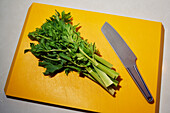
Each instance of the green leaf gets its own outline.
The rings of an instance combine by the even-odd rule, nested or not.
[[[67,65],[69,66],[65,66],[72,69],[78,72],[81,72],[81,68],[75,66]]]
[[[47,70],[43,73],[46,75],[50,75],[51,76],[56,74],[64,70],[67,76],[71,71],[75,71],[81,74],[83,73],[83,74],[97,83],[98,83],[107,90],[110,94],[114,94],[114,90],[111,86],[112,83],[116,86],[117,86],[119,82],[115,79],[118,77],[118,73],[111,69],[110,68],[111,66],[108,62],[107,64],[103,58],[101,61],[101,58],[95,55],[99,53],[96,47],[95,43],[89,43],[86,38],[85,40],[80,36],[80,32],[78,32],[78,30],[81,26],[79,28],[79,24],[73,26],[71,14],[69,11],[68,13],[64,11],[60,13],[56,10],[55,14],[48,18],[45,23],[42,24],[41,27],[35,29],[35,31],[29,32],[28,36],[32,41],[36,41],[37,43],[36,44],[32,43],[30,43],[30,48],[24,50],[24,54],[30,51],[39,61],[39,66],[43,67]],[[95,65],[94,67],[92,66]]]
[[[49,46],[56,48],[54,47],[56,47],[55,42],[56,41],[50,41]]]
[[[65,68],[65,72],[67,76],[71,71],[71,69],[69,68]]]
[[[48,75],[52,74],[57,71],[63,68],[64,67],[60,64],[56,65],[53,65],[52,63],[44,61],[40,62],[39,61],[39,66],[41,66],[47,69],[46,70],[44,73],[44,75]]]
[[[63,53],[59,53],[59,55],[60,57],[65,59],[69,61],[73,60],[70,58],[70,57]]]

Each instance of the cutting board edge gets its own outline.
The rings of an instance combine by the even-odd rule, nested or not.
[[[159,100],[157,101],[156,102],[155,113],[159,113],[159,105],[161,85],[159,85],[161,82],[162,64],[163,52],[164,36],[164,28],[162,24],[163,29],[162,27],[161,34],[161,41],[159,42],[161,42],[160,46],[161,44],[160,51],[159,65],[159,69],[158,72],[159,70],[158,74],[161,76],[158,76],[158,82],[157,86],[158,90],[157,89],[156,98]],[[11,68],[10,68],[6,84],[4,90],[7,97],[11,97],[10,96],[8,93],[8,86],[10,79],[13,67],[14,67],[16,57],[17,57],[18,50],[23,37],[24,32],[23,34],[23,32],[25,29],[29,15],[29,14],[31,10],[32,5],[36,4],[40,4],[38,3],[33,3],[29,8],[27,14],[23,27],[19,40],[17,46],[14,56],[11,66]],[[144,20],[146,21],[150,21],[151,20]],[[133,18],[131,17],[126,17],[129,18]],[[99,13],[101,12],[97,12],[95,13]],[[120,15],[116,15],[114,16],[118,16]],[[163,23],[159,22],[157,23],[161,23],[161,24]],[[15,98],[16,97],[17,99],[16,95],[15,97],[12,98]],[[151,21],[153,22],[154,22],[156,21]],[[58,6],[61,7],[63,6]],[[67,7],[62,7],[65,8]],[[77,9],[80,10],[82,9]],[[92,12],[94,11],[89,11]],[[134,18],[137,19],[139,18]],[[139,19],[142,20],[144,19]],[[65,107],[64,105],[63,107]]]
[[[157,87],[156,99],[157,99],[155,106],[155,113],[159,113],[160,99],[161,84],[162,72],[163,59],[163,55],[164,43],[164,34],[165,30],[163,25],[160,21],[161,26],[160,24],[161,28],[161,31],[160,38],[161,36],[160,40],[160,44],[159,57],[159,61],[158,72]]]
[[[36,2],[32,2],[31,6],[36,5],[40,5],[38,4],[49,6],[58,7],[70,9],[78,10],[90,12],[99,13],[103,14],[112,15],[120,17],[129,18],[140,20],[145,21],[158,23],[162,24],[163,23],[155,20],[148,19],[144,18],[146,19],[142,18],[136,17],[126,15],[122,15],[114,13],[104,12],[95,10],[91,10],[80,8],[73,7],[69,6],[60,5],[52,4],[40,3]]]
[[[36,104],[46,105],[52,107],[57,107],[69,110],[72,110],[82,112],[99,113],[98,112],[90,109],[84,108],[86,109],[82,109],[74,106],[69,106],[71,105],[68,106],[61,104],[58,103],[58,104],[51,103],[43,101],[40,101],[28,98],[20,97],[19,97],[15,95],[6,94],[6,97],[10,99],[13,99],[26,102],[30,102]]]
[[[29,15],[31,11],[32,5],[28,8],[27,14],[25,18],[25,21],[23,25],[19,40],[17,44],[17,45],[12,61],[12,65],[11,63],[10,69],[8,73],[8,75],[4,89],[5,95],[8,95],[8,87],[10,80],[12,74],[13,68],[14,67],[17,56],[18,51],[23,38],[24,30],[25,30]]]

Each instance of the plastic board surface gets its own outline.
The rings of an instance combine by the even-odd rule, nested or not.
[[[21,35],[18,44],[5,88],[5,92],[7,96],[14,97],[26,100],[29,100],[42,103],[46,103],[52,105],[65,106],[69,108],[73,108],[91,111],[107,113],[152,113],[159,112],[159,100],[160,88],[161,76],[162,60],[163,40],[163,36],[164,32],[162,24],[158,22],[132,18],[108,14],[94,12],[75,9],[63,7],[41,4],[37,3],[33,3],[29,9]],[[38,59],[34,57],[31,53],[24,54],[24,50],[29,47],[31,41],[28,37],[28,33],[35,30],[35,28],[39,27],[47,20],[45,19],[55,14],[55,9],[60,12],[64,10],[66,12],[70,12],[73,17],[73,25],[80,23],[81,29],[80,27],[81,36],[86,39],[90,42],[95,42],[103,58],[112,63],[117,72],[120,73],[121,80],[120,83],[121,88],[116,91],[115,97],[112,96],[101,87],[90,79],[81,77],[75,72],[70,73],[67,77],[64,72],[58,74],[51,78],[48,76],[44,76],[43,73],[46,70],[43,68],[38,66]],[[102,33],[101,28],[106,21],[109,23],[115,28],[132,50],[137,58],[137,64],[138,68],[154,99],[154,103],[151,104],[147,102],[139,90],[116,54]]]

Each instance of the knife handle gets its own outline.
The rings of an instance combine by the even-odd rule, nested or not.
[[[153,100],[153,98],[151,94],[144,81],[142,77],[139,72],[137,67],[136,64],[130,67],[127,67],[127,69],[133,79],[140,90],[148,102],[152,102]]]

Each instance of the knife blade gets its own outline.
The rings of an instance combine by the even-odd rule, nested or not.
[[[136,63],[137,57],[135,55],[123,39],[117,31],[107,22],[105,22],[101,29],[101,30],[108,41],[112,47],[115,51],[118,56],[123,64],[127,70],[138,87],[145,98],[148,102],[153,102],[153,98],[150,92],[141,75],[139,71],[138,70]]]

